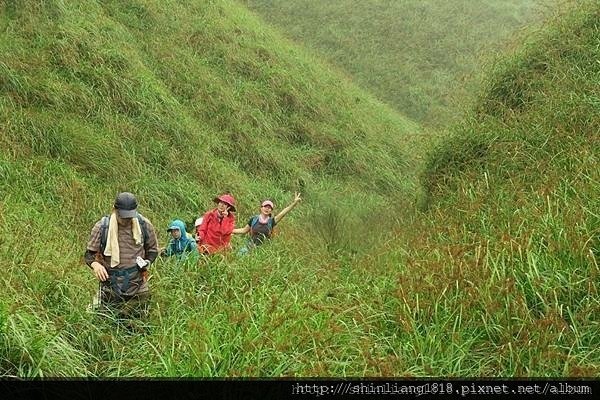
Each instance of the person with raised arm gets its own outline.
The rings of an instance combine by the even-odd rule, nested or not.
[[[246,254],[256,247],[264,243],[272,237],[274,228],[281,220],[288,213],[302,200],[300,193],[295,193],[294,200],[286,207],[273,217],[274,203],[268,199],[262,201],[260,205],[259,214],[255,215],[249,219],[248,223],[243,228],[237,228],[233,230],[233,234],[245,234],[249,233],[249,238],[245,246],[242,247],[238,253],[241,255]]]

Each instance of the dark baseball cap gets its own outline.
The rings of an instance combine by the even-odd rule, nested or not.
[[[123,192],[118,194],[115,200],[114,207],[118,210],[118,214],[120,218],[134,218],[137,214],[137,201],[135,197],[132,193],[128,192]]]

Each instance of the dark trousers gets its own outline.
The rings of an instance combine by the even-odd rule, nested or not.
[[[121,293],[117,293],[111,284],[110,279],[105,282],[102,282],[100,286],[100,309],[120,319],[123,318],[146,318],[149,314],[149,308],[151,296],[151,292],[149,291],[127,295]]]

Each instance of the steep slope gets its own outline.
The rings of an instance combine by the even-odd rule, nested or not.
[[[4,216],[16,219],[2,227],[21,226],[26,214],[45,213],[54,220],[50,227],[35,226],[34,230],[55,237],[54,225],[66,218],[77,226],[88,226],[93,216],[108,206],[117,190],[128,189],[139,194],[149,214],[178,208],[189,215],[209,206],[213,194],[228,190],[240,197],[243,203],[269,195],[278,198],[300,189],[309,196],[320,187],[349,186],[372,197],[375,204],[410,187],[408,161],[400,146],[407,133],[417,132],[415,126],[407,122],[258,25],[243,9],[228,1],[204,2],[116,2],[78,1],[73,3],[21,1],[3,4],[0,72],[2,115],[2,191],[9,194],[3,201]]]
[[[117,346],[107,365],[95,363],[105,358],[99,325],[84,312],[96,284],[81,260],[90,228],[101,215],[108,212],[117,191],[128,190],[137,194],[141,212],[156,224],[162,246],[167,240],[163,227],[175,216],[190,222],[212,206],[212,197],[228,190],[237,197],[240,224],[255,211],[257,200],[270,196],[281,209],[300,190],[305,201],[281,226],[284,255],[238,264],[238,268],[270,268],[275,259],[284,279],[300,259],[309,270],[348,251],[345,231],[362,233],[352,251],[376,238],[378,227],[395,222],[384,215],[375,215],[378,226],[364,230],[360,218],[384,207],[402,209],[416,189],[410,151],[405,145],[410,135],[418,134],[417,126],[401,117],[259,23],[241,6],[229,0],[201,1],[48,1],[20,0],[0,3],[0,251],[3,292],[0,296],[1,374],[33,376],[94,374],[99,375],[135,375],[137,370],[115,367],[128,349]],[[182,286],[173,266],[159,266],[155,269],[156,299],[181,311],[157,317],[210,321],[213,308],[204,309],[201,302],[183,310],[179,306],[185,297],[197,298],[197,287]],[[233,374],[228,364],[199,368],[193,359],[188,375]],[[135,357],[147,363],[142,375],[168,374],[153,354],[146,353]],[[195,338],[187,323],[180,320],[157,326],[184,329],[180,335]],[[214,325],[215,341],[232,344],[225,331],[231,327]],[[217,321],[224,309],[246,306],[221,297]],[[205,266],[190,266],[187,274],[202,274],[190,284],[205,280]],[[246,285],[246,275],[240,275],[223,290]],[[224,275],[215,270],[209,279],[216,288]],[[165,332],[157,332],[155,343],[160,343]],[[176,274],[161,280],[160,273]]]
[[[598,330],[600,318],[599,276],[600,236],[600,178],[599,157],[600,107],[598,87],[600,80],[599,24],[600,10],[597,2],[573,2],[573,13],[555,21],[490,71],[484,90],[469,117],[453,129],[453,139],[441,141],[431,155],[423,178],[429,197],[410,234],[401,237],[410,247],[404,258],[411,267],[397,277],[398,319],[427,330],[432,337],[451,337],[452,341],[444,355],[475,375],[514,376],[598,376],[600,365]],[[420,348],[424,367],[439,366],[439,352],[428,347],[426,341]],[[418,341],[417,333],[406,330],[398,333],[401,343]],[[433,369],[440,374],[452,373],[451,369]]]
[[[477,76],[482,64],[482,57],[488,57],[503,46],[510,37],[526,26],[538,23],[558,7],[559,2],[543,0],[486,0],[482,1],[460,0],[447,1],[429,0],[301,0],[245,0],[245,4],[294,40],[312,48],[323,57],[350,75],[363,87],[402,113],[419,122],[436,127],[444,127],[462,113],[466,97],[470,97],[478,84]]]

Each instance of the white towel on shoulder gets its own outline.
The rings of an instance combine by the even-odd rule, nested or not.
[[[118,239],[118,229],[117,212],[116,210],[111,213],[107,235],[107,243],[104,252],[105,256],[111,257],[111,268],[116,267],[120,262],[120,255]],[[138,218],[132,218],[132,231],[134,240],[137,246],[142,243],[142,233],[140,224]]]

